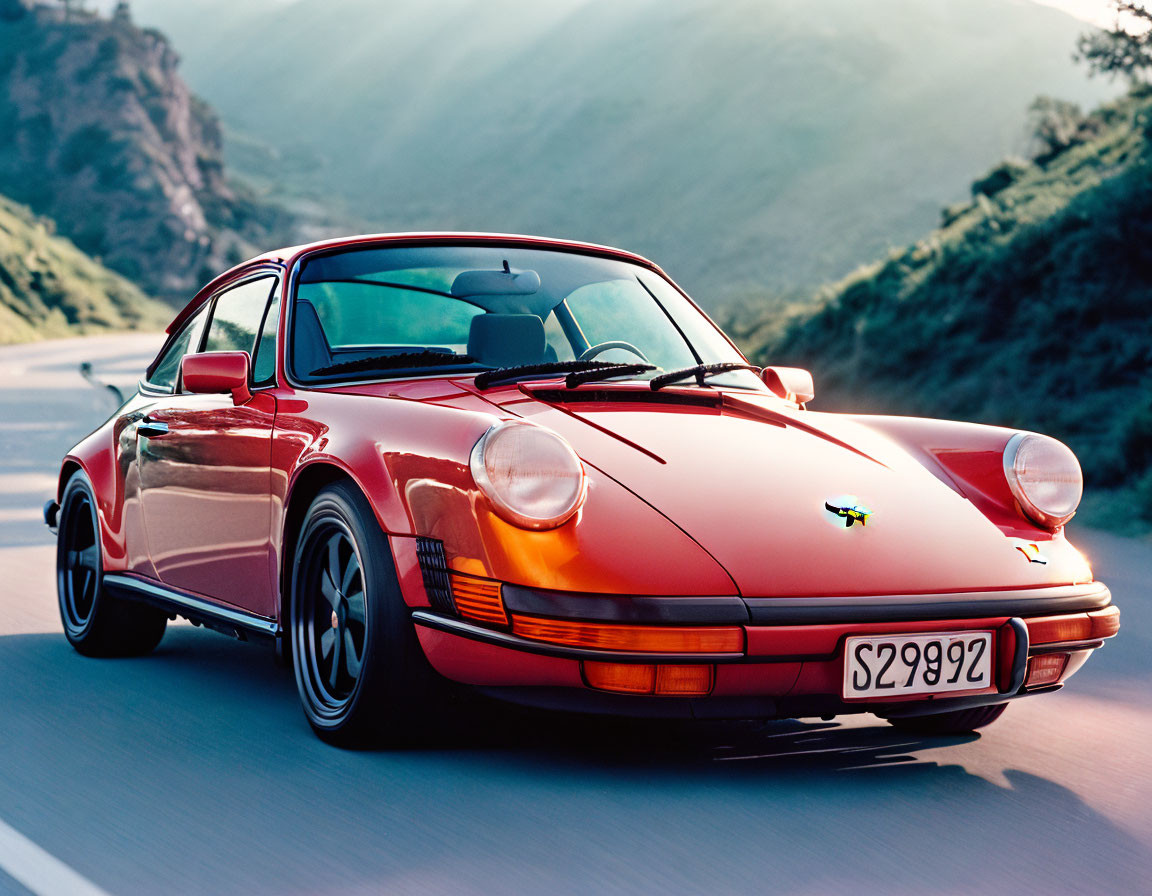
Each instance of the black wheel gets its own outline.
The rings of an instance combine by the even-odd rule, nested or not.
[[[62,622],[67,639],[79,653],[89,656],[132,656],[146,654],[155,648],[164,634],[168,617],[162,612],[149,606],[120,600],[106,594],[102,586],[103,564],[95,497],[90,483],[84,473],[75,473],[65,487],[59,513],[57,555],[57,587]]]
[[[433,677],[420,648],[400,592],[388,543],[365,497],[352,484],[336,483],[320,493],[309,508],[296,547],[291,583],[290,610],[292,662],[305,715],[315,732],[326,741],[343,747],[405,740],[417,733]]]
[[[1007,707],[1006,702],[1001,704],[920,716],[896,717],[887,719],[891,725],[901,730],[928,735],[949,735],[969,733],[989,725],[1001,716]]]

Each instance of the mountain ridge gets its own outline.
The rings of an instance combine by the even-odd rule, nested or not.
[[[179,56],[160,31],[138,28],[124,15],[108,18],[22,0],[0,0],[0,133],[0,192],[48,217],[83,250],[154,294],[179,302],[203,280],[291,229],[285,214],[226,178],[220,124],[213,111],[187,88],[178,71]]]
[[[522,0],[449,0],[383,14],[369,0],[334,0],[263,6],[259,42],[231,40],[228,22],[209,30],[193,21],[189,6],[136,1],[137,16],[167,26],[188,50],[186,76],[216,106],[230,131],[259,135],[284,159],[298,153],[291,179],[310,178],[311,190],[341,198],[353,230],[449,229],[528,232],[620,245],[656,259],[708,308],[739,295],[784,292],[834,279],[930,227],[942,202],[958,198],[971,172],[1022,138],[1027,104],[1040,92],[1093,104],[1111,88],[1088,80],[1069,58],[1083,23],[1051,8],[1006,0],[879,0],[866,4],[844,0],[706,3],[699,0],[597,0],[541,5]]]

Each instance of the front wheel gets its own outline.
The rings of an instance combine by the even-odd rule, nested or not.
[[[952,735],[969,733],[989,725],[1000,717],[1008,706],[1005,702],[1001,704],[927,715],[887,718],[888,722],[898,729],[915,733],[929,735]]]
[[[57,584],[60,612],[66,638],[80,654],[96,657],[145,655],[156,647],[165,632],[167,617],[162,611],[144,605],[117,599],[106,593],[102,585],[103,561],[95,495],[88,478],[79,472],[71,477],[64,489],[59,514],[57,556]]]
[[[415,733],[432,675],[419,646],[400,591],[389,546],[364,495],[350,483],[337,483],[320,492],[307,512],[295,550],[290,599],[292,659],[301,703],[311,727],[324,741],[345,747],[384,741],[397,741]]]

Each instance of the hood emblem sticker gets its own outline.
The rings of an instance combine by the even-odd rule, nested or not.
[[[856,501],[854,497],[825,501],[825,510],[834,515],[838,519],[844,519],[844,528],[851,528],[856,522],[865,527],[868,519],[872,515],[872,511]]]
[[[1034,543],[1020,542],[1015,545],[1016,550],[1020,551],[1030,563],[1045,565],[1048,563],[1048,559],[1041,551],[1038,545]]]

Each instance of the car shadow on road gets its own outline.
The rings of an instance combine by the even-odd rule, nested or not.
[[[869,727],[846,727],[835,721],[795,720],[714,721],[664,720],[570,714],[518,707],[478,696],[452,695],[445,704],[451,715],[432,725],[427,733],[408,747],[434,753],[471,753],[490,756],[509,754],[560,763],[593,764],[600,768],[666,770],[704,769],[718,763],[730,764],[728,773],[757,766],[774,772],[855,770],[917,762],[915,751],[977,741],[978,734],[949,737],[925,737],[898,731],[878,719]]]
[[[916,751],[972,742],[980,736],[927,737],[897,730],[877,719],[875,725],[846,727],[834,721],[685,721],[582,715],[519,707],[460,688],[441,693],[430,722],[396,744],[339,753],[443,756],[469,754],[531,754],[541,761],[591,762],[600,765],[684,768],[700,764],[726,763],[732,766],[819,769],[857,769],[917,762]],[[299,710],[291,671],[276,664],[267,644],[241,644],[210,631],[182,625],[170,627],[159,648],[151,656],[129,659],[95,660],[77,656],[59,634],[21,635],[0,638],[0,674],[13,682],[37,667],[47,673],[36,678],[39,685],[56,680],[70,702],[81,691],[89,691],[90,705],[104,703],[106,695],[138,710],[153,704],[154,710],[175,721],[183,709],[202,724],[206,705],[217,720],[239,735],[247,725],[266,733],[278,729],[284,738],[313,738]],[[41,718],[70,709],[42,693]],[[105,717],[102,724],[130,725],[134,712],[121,719]]]
[[[795,720],[751,721],[662,720],[576,714],[521,707],[451,686],[437,696],[434,714],[410,736],[390,745],[366,747],[362,752],[387,754],[420,753],[428,756],[526,754],[556,761],[591,762],[601,765],[681,768],[716,762],[769,765],[775,768],[852,769],[916,762],[915,750],[972,742],[980,736],[926,737],[897,730],[877,719],[871,727],[845,727],[833,721]],[[214,633],[183,626],[170,630],[159,650],[151,657],[134,662],[171,663],[175,668],[194,663],[197,678],[206,688],[219,675],[219,686],[235,693],[258,687],[262,696],[299,713],[292,671],[275,665],[266,645],[240,645]],[[291,727],[311,736],[302,720]],[[168,697],[178,702],[178,692]]]
[[[165,854],[163,873],[205,892],[550,892],[747,892],[784,891],[923,892],[927,890],[1093,892],[1105,868],[1110,892],[1141,892],[1152,852],[1064,785],[1041,775],[1003,767],[1007,787],[925,748],[970,743],[977,738],[925,739],[887,727],[813,722],[671,724],[542,713],[481,700],[454,700],[440,710],[447,721],[422,745],[378,751],[339,751],[314,739],[299,708],[291,673],[273,664],[270,651],[183,626],[171,629],[154,655],[133,660],[92,660],[77,656],[58,633],[0,637],[4,724],[0,740],[0,816],[50,851],[65,850],[81,868],[96,867],[117,893],[156,892],[158,870],[142,857]]]

